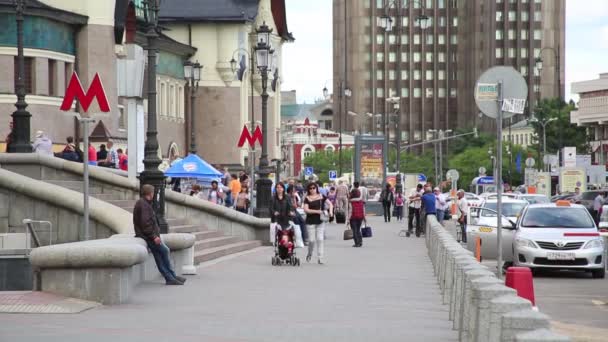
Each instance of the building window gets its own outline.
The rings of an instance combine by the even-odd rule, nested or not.
[[[495,36],[496,40],[500,40],[504,39],[504,31],[501,29],[497,29],[496,32]]]
[[[33,89],[32,68],[33,58],[29,57],[24,57],[24,82],[26,94],[33,94]],[[14,87],[16,93],[17,87],[17,81],[19,77],[18,66],[18,60],[16,56],[14,58],[14,78],[15,82]]]
[[[497,11],[496,14],[496,21],[502,21],[503,19],[503,12],[501,11]]]
[[[409,79],[409,75],[408,70],[401,70],[401,79],[403,80],[407,80]]]
[[[442,62],[441,63],[445,62],[445,53],[443,52],[439,52],[438,55],[438,62]]]
[[[397,92],[394,88],[390,88],[392,89],[389,89],[389,97],[395,97],[397,96]]]
[[[377,62],[384,62],[384,53],[380,52],[377,52],[376,54],[376,58]]]
[[[534,30],[534,39],[537,40],[542,40],[542,31],[540,30]]]
[[[521,19],[524,23],[525,22],[529,21],[529,16],[528,12],[523,11],[520,15],[521,15]]]
[[[389,80],[394,80],[396,79],[395,74],[395,70],[389,70]]]
[[[433,78],[434,72],[431,70],[426,70],[426,80],[433,80]]]
[[[540,92],[540,86],[537,84],[535,84],[533,88],[534,88],[534,92]]]
[[[458,43],[457,36],[458,35],[453,34],[451,37],[451,44],[455,44],[454,45]]]
[[[379,80],[383,80],[384,78],[384,74],[383,70],[377,70],[376,73],[376,79]]]
[[[420,35],[418,34],[414,34],[414,43],[415,45],[419,45],[420,43]]]
[[[402,26],[404,27],[408,27],[409,25],[409,18],[407,17],[403,17],[402,20]]]
[[[429,9],[433,8],[433,4],[434,0],[426,0],[426,8]]]
[[[442,45],[445,44],[445,36],[444,34],[440,34],[437,36],[438,40],[438,44]]]
[[[419,2],[421,1],[415,1],[413,2],[414,8],[418,9],[419,8],[420,8],[421,3]]]
[[[542,18],[541,13],[540,11],[535,11],[534,14],[534,20],[538,22],[540,22]]]
[[[432,63],[433,61],[433,53],[431,52],[426,52],[426,62],[428,63]]]
[[[503,48],[497,48],[494,50],[496,50],[495,55],[496,53],[496,58],[503,58]]]
[[[396,62],[396,53],[394,52],[390,52],[389,55],[389,62],[393,63]]]
[[[379,9],[384,9],[384,0],[376,0],[376,7]]]
[[[516,21],[517,17],[516,15],[516,11],[509,11],[508,13],[508,17],[509,21]]]
[[[166,97],[166,87],[164,82],[161,82],[160,93],[161,96],[159,97],[161,98],[159,112],[160,110],[160,115],[162,116],[166,115],[166,110],[165,108],[167,100]]]
[[[408,62],[408,53],[406,52],[402,52],[401,55],[401,62]]]
[[[378,88],[377,87],[376,92],[378,98],[383,98],[384,96],[384,89],[382,88]]]
[[[438,0],[438,5],[436,6],[440,9],[444,9],[445,7],[445,0]]]
[[[178,91],[178,97],[179,105],[178,114],[181,119],[184,119],[185,115],[185,109],[184,111],[185,103],[184,92],[184,88],[183,86],[179,86]]]
[[[304,148],[303,152],[302,156],[303,154],[304,159],[310,156],[314,153],[312,149],[313,148],[307,147],[305,148]]]
[[[413,60],[416,64],[416,62],[420,62],[421,59],[420,52],[414,52],[413,56]]]
[[[371,0],[365,0],[364,3],[365,8],[368,9],[371,7]]]
[[[404,46],[405,45],[409,44],[409,36],[407,34],[403,34],[402,36],[401,34],[401,42]]]
[[[514,40],[516,38],[515,35],[515,30],[513,29],[509,29],[508,32],[508,39],[510,40]]]
[[[438,97],[441,98],[445,98],[446,93],[446,89],[444,88],[438,88]]]
[[[520,54],[521,58],[528,58],[528,49],[526,48],[521,48],[520,50]]]
[[[455,27],[459,26],[458,25],[458,17],[453,17],[453,21],[452,25]]]
[[[456,88],[451,88],[450,91],[450,97],[455,98],[457,96],[457,92]]]
[[[409,88],[401,88],[401,97],[406,98],[410,97],[409,96]]]
[[[509,48],[508,51],[508,57],[511,58],[515,58],[516,56],[515,52],[515,48]]]
[[[445,27],[446,25],[446,17],[442,16],[440,17],[439,18],[439,26],[441,27]]]
[[[443,70],[438,70],[438,79],[440,80],[444,80],[445,78],[445,71]]]
[[[377,45],[382,45],[384,42],[384,34],[377,34],[376,37],[376,41]]]
[[[126,116],[124,112],[124,106],[119,105],[118,107],[119,113],[118,128],[123,130],[126,129],[127,125],[126,120],[127,122]]]
[[[428,34],[430,35],[426,35],[426,44],[431,45],[432,45],[434,40],[433,37],[435,36]]]
[[[421,78],[421,74],[420,70],[414,70],[414,80],[420,80]]]
[[[528,30],[524,29],[522,29],[521,32],[521,36],[520,36],[522,40],[527,40],[528,38]]]
[[[389,44],[396,44],[396,35],[392,34],[390,34],[389,37]]]
[[[523,65],[520,68],[520,72],[524,77],[528,75],[528,67]]]
[[[416,98],[420,98],[421,96],[421,88],[414,88],[414,97]]]
[[[51,96],[56,96],[57,94],[56,83],[57,85],[57,61],[50,59],[48,61],[48,91],[49,91],[48,95]]]
[[[536,48],[535,47],[533,56],[536,57],[541,57],[539,56],[540,54],[540,48]]]
[[[426,98],[432,98],[434,96],[433,93],[433,88],[426,88]]]

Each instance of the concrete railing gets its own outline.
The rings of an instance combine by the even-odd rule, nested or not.
[[[30,255],[30,261],[35,273],[35,289],[71,297],[108,304],[120,304],[127,303],[135,287],[142,282],[161,279],[152,255],[148,251],[146,244],[142,239],[132,237],[132,235],[113,235],[111,238],[70,243],[42,247],[33,249]],[[195,274],[193,246],[196,238],[191,234],[167,234],[161,236],[162,240],[171,249],[171,260],[177,274]]]
[[[442,295],[443,304],[449,305],[449,317],[453,324],[453,328],[459,331],[459,341],[474,342],[504,342],[508,341],[529,342],[535,342],[539,341],[554,342],[571,341],[568,337],[555,334],[550,329],[550,322],[547,316],[533,309],[530,301],[517,296],[516,291],[505,286],[489,269],[478,262],[473,256],[471,252],[465,249],[439,224],[434,216],[428,216],[426,226],[426,243]]]
[[[265,241],[270,220],[258,218],[237,212],[231,209],[175,192],[166,190],[166,213],[168,217],[186,218],[191,224],[198,224],[203,223],[209,225],[209,229],[219,229],[225,233],[249,240],[253,239]],[[26,176],[35,179],[46,181],[81,181],[83,176],[83,167],[81,163],[71,162],[58,158],[33,153],[29,154],[0,154],[0,167]],[[111,172],[107,168],[97,167],[91,167],[89,171],[90,177],[90,187],[97,187],[104,193],[112,194],[116,199],[137,199],[139,195],[139,182],[130,180],[122,175]]]

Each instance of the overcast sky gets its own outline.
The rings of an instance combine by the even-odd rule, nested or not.
[[[325,84],[331,89],[332,67],[332,0],[286,0],[288,21],[288,26],[296,38],[295,42],[284,46],[284,75],[283,90],[297,90],[298,102],[312,103],[317,98],[322,97],[322,90]],[[585,80],[597,78],[599,73],[608,72],[608,0],[566,0],[566,99],[571,98],[570,89],[570,83]]]

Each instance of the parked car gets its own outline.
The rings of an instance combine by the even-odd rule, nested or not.
[[[553,203],[528,205],[523,211],[518,221],[503,229],[503,254],[506,265],[511,264],[530,268],[535,272],[541,269],[571,269],[591,272],[594,278],[605,278],[604,242],[591,215],[584,206],[564,201]],[[491,258],[496,258],[497,250],[496,238],[486,238],[482,245],[482,257]]]
[[[527,201],[531,204],[544,203],[549,203],[551,202],[549,198],[545,195],[541,194],[520,194],[515,197],[518,199],[522,199]]]
[[[603,189],[601,190],[596,190],[586,191],[581,194],[581,199],[576,203],[579,203],[585,207],[591,213],[595,212],[594,211],[593,206],[594,208],[594,201],[597,196],[601,193],[603,193],[608,192],[608,189]]]
[[[574,193],[562,193],[564,194],[554,195],[550,200],[551,202],[555,202],[559,200],[567,200],[569,201],[577,195]]]

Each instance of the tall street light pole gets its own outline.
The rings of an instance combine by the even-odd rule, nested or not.
[[[546,153],[546,125],[558,119],[554,117],[552,118],[551,118],[539,120],[534,117],[530,119],[530,122],[535,122],[541,125],[541,126],[543,130],[543,156],[541,159],[543,167],[542,168],[543,171],[546,171],[546,167],[544,157],[545,159]]]
[[[12,129],[12,141],[7,147],[7,152],[14,153],[27,153],[32,152],[32,147],[30,141],[30,122],[31,114],[26,110],[27,104],[25,100],[26,93],[25,84],[25,61],[24,52],[23,31],[24,13],[26,6],[26,0],[14,0],[16,14],[17,30],[17,45],[18,77],[16,81],[16,88],[17,102],[15,103],[16,111],[12,113],[13,128]]]
[[[168,225],[165,219],[165,177],[163,172],[158,169],[161,161],[158,155],[159,147],[157,136],[157,117],[156,98],[157,94],[156,83],[156,61],[157,57],[156,42],[158,35],[159,28],[158,23],[158,15],[160,4],[160,0],[145,0],[142,2],[144,18],[147,28],[146,34],[147,42],[146,48],[148,56],[148,117],[146,137],[144,152],[144,170],[140,175],[140,192],[143,185],[148,184],[153,185],[155,189],[153,204],[159,223],[161,233],[168,233]]]
[[[267,218],[270,214],[270,208],[272,181],[268,177],[271,172],[268,157],[268,144],[269,138],[267,133],[268,127],[268,114],[267,106],[269,95],[267,91],[269,69],[271,68],[271,58],[274,51],[271,49],[270,38],[272,31],[264,22],[256,31],[257,37],[257,44],[255,48],[257,66],[261,74],[262,82],[262,132],[263,136],[262,143],[262,150],[260,158],[258,171],[259,177],[256,183],[257,203],[255,212],[255,216]]]
[[[449,133],[453,133],[452,132],[451,128],[447,130],[439,130],[439,164],[438,168],[439,170],[439,177],[437,181],[438,185],[442,181],[443,175],[443,147],[443,143],[446,137]]]
[[[187,82],[190,94],[190,133],[191,137],[190,146],[190,154],[197,154],[196,141],[196,119],[195,100],[197,91],[199,86],[199,82],[201,77],[201,72],[203,67],[199,62],[192,63],[189,61],[184,61],[184,76]]]
[[[536,55],[535,63],[536,67],[539,71],[539,79],[541,70],[542,72],[543,64],[542,53],[544,50],[548,50],[552,51],[556,62],[555,68],[556,72],[556,78],[557,94],[561,101],[562,96],[561,95],[561,82],[560,61],[560,57],[558,51],[552,47],[543,47],[539,52],[537,57]],[[540,88],[539,91],[540,94]]]

